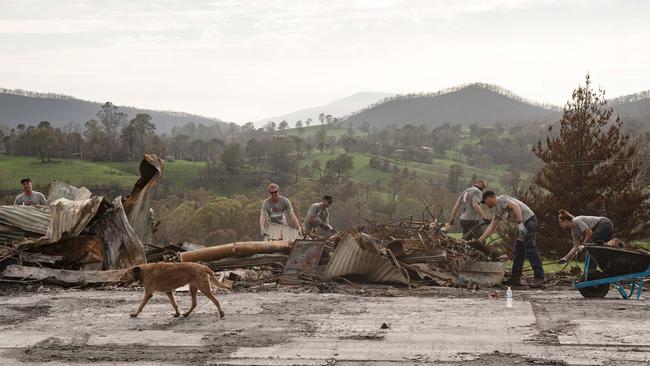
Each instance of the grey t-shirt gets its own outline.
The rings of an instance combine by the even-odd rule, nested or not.
[[[526,221],[534,215],[531,209],[525,204],[519,200],[514,198],[507,195],[501,195],[497,197],[496,206],[494,210],[494,214],[493,218],[496,220],[507,220],[511,213],[514,221],[514,214],[512,214],[512,210],[507,207],[509,203],[513,203],[519,206],[522,213],[522,222]]]
[[[572,219],[574,225],[572,231],[572,236],[574,241],[580,240],[584,231],[588,229],[593,229],[601,220],[605,219],[604,217],[590,216],[577,216]]]
[[[322,202],[318,202],[320,203],[315,203],[311,205],[305,217],[303,225],[309,230],[310,230],[318,226],[312,226],[309,221],[309,217],[313,217],[315,221],[319,224],[324,224],[329,225],[329,210],[323,206]]]
[[[479,219],[478,215],[476,213],[473,208],[473,203],[480,203],[482,197],[482,193],[480,189],[474,186],[473,187],[467,188],[460,196],[457,201],[457,202],[461,204],[461,211],[460,220],[468,220],[475,221]]]
[[[279,199],[277,202],[273,202],[270,197],[266,199],[263,203],[261,211],[261,215],[267,215],[272,223],[281,224],[281,225],[286,223],[285,216],[291,214],[293,210],[292,206],[289,200],[285,197],[279,195]]]
[[[14,205],[46,205],[47,201],[45,197],[42,193],[33,190],[31,195],[26,195],[24,192],[20,194],[15,198]]]

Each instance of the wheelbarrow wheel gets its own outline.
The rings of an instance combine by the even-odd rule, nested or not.
[[[579,291],[583,297],[588,298],[601,298],[606,296],[609,290],[609,284],[598,285],[589,287],[579,288]],[[595,269],[593,269],[588,271],[588,277],[587,277],[589,281],[594,280],[605,278],[604,273]],[[579,276],[579,280],[584,280],[583,275]]]

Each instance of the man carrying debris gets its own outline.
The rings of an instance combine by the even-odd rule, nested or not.
[[[491,221],[483,212],[480,205],[482,192],[486,187],[486,182],[482,179],[478,179],[473,186],[466,189],[458,198],[452,209],[450,225],[453,226],[456,215],[459,209],[461,210],[460,219],[460,223],[464,239],[474,240],[479,238],[483,232],[482,225],[488,225]]]
[[[297,231],[299,236],[303,236],[300,233],[301,229],[300,224],[294,212],[290,200],[279,194],[279,186],[272,182],[268,187],[270,197],[264,201],[261,209],[260,222],[260,229],[263,240],[269,239],[270,234],[269,229],[272,225],[279,226],[282,232],[281,228],[286,225],[287,217],[289,222],[289,225]],[[270,239],[280,239],[277,236]]]
[[[23,178],[20,182],[24,191],[15,198],[14,205],[46,205],[47,201],[45,197],[42,193],[33,190],[32,186],[32,182],[30,178]]]
[[[333,204],[333,197],[330,195],[324,195],[321,202],[315,203],[311,205],[305,217],[303,225],[303,233],[306,235],[311,235],[318,227],[329,232],[335,232],[329,222],[329,212],[328,208]]]
[[[534,272],[534,280],[531,287],[541,287],[544,282],[544,272],[540,255],[535,240],[537,221],[535,216],[531,209],[521,201],[506,195],[501,195],[497,197],[495,193],[491,191],[485,191],[482,196],[482,202],[494,210],[493,218],[491,223],[479,239],[479,241],[485,241],[495,230],[499,222],[504,221],[511,217],[518,226],[518,233],[515,246],[515,255],[510,282],[511,285],[521,285],[521,277],[524,260],[527,258]]]

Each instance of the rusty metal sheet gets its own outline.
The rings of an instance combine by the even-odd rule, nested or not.
[[[145,154],[139,168],[140,172],[140,177],[134,186],[132,191],[123,202],[124,210],[133,229],[143,243],[149,244],[153,242],[153,223],[150,215],[150,211],[152,196],[152,189],[156,186],[162,175],[164,167],[164,161],[153,154]]]
[[[48,229],[49,224],[52,219],[50,208],[49,206],[30,206],[22,205],[18,206],[8,205],[0,206],[0,224],[16,228],[25,232],[45,235]]]
[[[361,246],[353,234],[346,233],[337,246],[330,260],[326,269],[327,276],[331,279],[341,276],[350,275],[367,275],[369,281],[377,283],[391,283],[408,284],[408,281],[404,274],[392,263],[386,257],[364,250]]]
[[[324,246],[324,241],[302,240],[296,240],[293,245],[284,269],[283,273],[286,274],[307,272],[315,270],[320,260]]]

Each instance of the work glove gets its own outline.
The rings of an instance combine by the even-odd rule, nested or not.
[[[567,260],[564,258],[562,258],[559,260],[558,261],[559,264],[563,264],[567,263]]]
[[[527,233],[528,232],[524,224],[522,223],[521,222],[518,226],[518,230],[520,234],[521,233],[522,236],[525,236]]]
[[[488,218],[483,218],[483,224],[488,225],[492,222],[492,219]]]
[[[261,236],[261,240],[264,241],[268,240],[268,234],[266,232],[262,231],[260,235]]]

